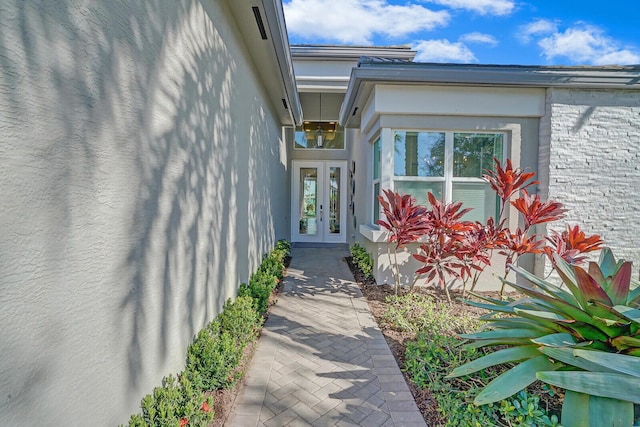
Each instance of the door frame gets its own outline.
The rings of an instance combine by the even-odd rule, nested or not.
[[[348,162],[344,160],[292,160],[291,179],[291,242],[333,243],[345,243],[347,231],[347,172]],[[316,235],[305,235],[299,233],[300,214],[299,210],[300,182],[300,168],[316,167],[318,171],[318,203],[325,208],[318,210],[322,212],[318,217],[321,224]],[[340,228],[340,233],[329,233],[330,220],[329,216],[330,210],[329,172],[331,167],[340,167],[340,193],[339,208],[340,216],[339,220]]]

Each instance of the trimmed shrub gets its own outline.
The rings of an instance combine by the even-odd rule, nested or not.
[[[199,390],[184,376],[180,376],[178,380],[170,375],[163,379],[163,385],[154,389],[153,393],[146,396],[142,399],[142,414],[134,414],[129,421],[129,427],[168,426],[178,426],[183,425],[202,426],[207,425],[214,417],[212,397],[207,397]]]
[[[361,246],[356,242],[350,246],[350,252],[353,262],[367,278],[372,276],[373,264],[373,260],[365,248]]]
[[[250,296],[253,300],[253,304],[255,309],[258,313],[263,314],[267,311],[269,302],[270,295],[277,285],[278,281],[278,277],[260,270],[251,276],[249,285],[243,283],[239,289],[239,296]]]
[[[131,415],[129,426],[143,427],[170,426],[174,427],[187,425],[196,426],[206,426],[214,418],[212,397],[205,397],[204,392],[233,387],[243,374],[238,367],[241,361],[245,347],[256,338],[263,321],[263,315],[267,310],[270,296],[283,274],[284,260],[290,255],[290,244],[285,241],[279,241],[274,250],[264,257],[262,264],[251,277],[249,284],[241,284],[239,294],[235,301],[227,300],[222,311],[217,318],[200,331],[188,348],[186,367],[177,380],[170,375],[163,380],[163,385],[154,389],[153,394],[147,395],[142,401],[142,413]]]
[[[263,322],[263,318],[255,309],[253,305],[253,298],[247,295],[242,295],[232,302],[230,298],[225,304],[224,308],[218,319],[222,331],[229,332],[235,339],[237,343],[242,349],[257,337],[257,333]]]
[[[210,323],[206,328],[199,332],[193,343],[189,346],[187,364],[183,375],[187,377],[199,390],[215,390],[225,388],[229,388],[235,384],[241,375],[236,369],[242,357],[243,348],[237,344],[236,340],[230,332],[221,330],[220,322],[217,320]]]

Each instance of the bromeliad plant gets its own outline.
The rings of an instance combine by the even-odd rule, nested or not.
[[[599,263],[590,262],[587,269],[569,263],[557,253],[553,254],[554,266],[566,289],[542,279],[518,267],[510,267],[530,282],[530,287],[503,280],[507,284],[523,294],[523,298],[513,301],[504,301],[485,298],[486,303],[466,301],[472,305],[488,309],[491,313],[483,318],[488,330],[459,336],[472,341],[465,346],[475,348],[499,346],[503,348],[455,369],[449,377],[466,376],[495,365],[515,363],[513,367],[487,385],[473,403],[480,405],[496,402],[518,392],[537,380],[566,389],[562,413],[562,422],[565,427],[614,425],[630,427],[633,423],[633,403],[640,404],[640,284],[631,281],[631,262],[616,261],[611,251],[605,248],[602,252]]]

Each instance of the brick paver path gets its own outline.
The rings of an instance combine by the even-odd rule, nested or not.
[[[343,258],[349,253],[343,245],[330,248],[293,248],[291,264],[286,274],[284,290],[272,310],[266,323],[256,351],[244,379],[244,384],[226,425],[242,427],[255,426],[398,426],[426,426],[393,356]]]

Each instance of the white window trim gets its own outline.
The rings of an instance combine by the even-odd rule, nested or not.
[[[448,203],[452,202],[453,186],[453,182],[460,182],[481,183],[485,181],[481,178],[465,177],[453,177],[454,134],[458,133],[469,134],[499,134],[503,135],[502,159],[500,159],[501,163],[505,162],[508,155],[508,148],[510,144],[509,137],[509,133],[504,130],[480,129],[408,129],[394,128],[389,130],[391,131],[391,138],[389,139],[391,147],[391,154],[390,158],[391,168],[391,188],[395,191],[395,181],[420,182],[444,182],[443,195],[443,202]],[[444,160],[445,164],[444,177],[397,176],[395,174],[395,156],[393,151],[395,148],[395,140],[393,136],[396,132],[439,132],[445,134],[445,145]],[[384,148],[384,141],[382,145]]]

